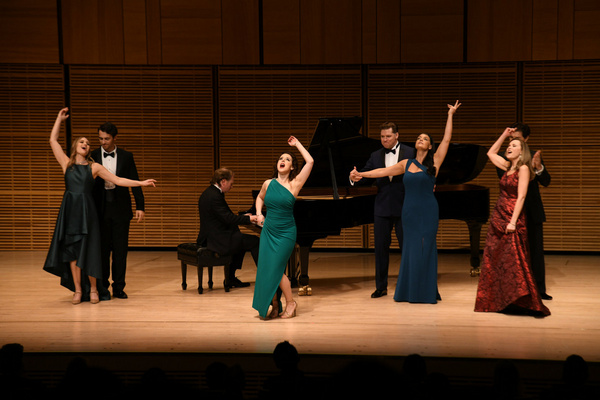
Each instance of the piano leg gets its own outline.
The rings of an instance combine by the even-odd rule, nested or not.
[[[309,254],[311,246],[299,246],[300,273],[299,278],[299,294],[300,296],[304,295],[308,296],[312,295],[312,289],[309,284],[308,268],[309,262]]]
[[[297,243],[288,262],[288,277],[293,287],[298,287],[298,296],[312,295],[312,289],[309,285],[308,267],[309,263],[309,254],[314,240],[310,241],[304,241],[301,243]],[[298,272],[298,266],[300,267]]]
[[[470,273],[471,277],[479,276],[480,272],[480,239],[481,229],[483,224],[477,221],[471,220],[470,221],[466,221],[468,226],[470,243],[471,257],[470,261],[471,269]]]

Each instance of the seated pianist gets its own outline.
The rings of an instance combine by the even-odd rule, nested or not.
[[[219,168],[214,173],[209,185],[203,192],[199,198],[198,205],[200,221],[200,229],[197,240],[197,246],[206,247],[222,256],[232,255],[232,261],[229,268],[229,274],[223,285],[233,288],[240,287],[248,287],[250,283],[240,281],[235,275],[237,269],[242,269],[242,264],[246,251],[250,251],[255,264],[257,264],[259,248],[259,238],[253,235],[241,233],[238,225],[251,225],[257,223],[257,216],[248,214],[237,215],[232,212],[225,199],[225,194],[231,190],[234,182],[234,175],[231,170],[224,168]]]

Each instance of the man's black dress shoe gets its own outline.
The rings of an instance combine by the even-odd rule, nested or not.
[[[123,291],[113,291],[113,297],[122,299],[126,299],[128,298],[127,294]]]
[[[545,293],[541,293],[540,295],[543,300],[552,300],[553,298],[553,297],[544,292]]]
[[[387,290],[381,290],[377,289],[371,294],[371,298],[377,298],[388,295],[387,294]]]
[[[234,278],[230,278],[226,283],[226,285],[232,288],[239,288],[246,287],[250,286],[250,283],[241,281],[236,277],[232,277]]]

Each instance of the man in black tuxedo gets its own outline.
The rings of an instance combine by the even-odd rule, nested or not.
[[[387,291],[389,264],[389,250],[391,243],[391,232],[394,227],[399,244],[402,248],[403,236],[401,215],[404,198],[404,193],[403,175],[374,179],[378,190],[375,200],[374,211],[374,231],[376,266],[376,290],[372,293],[371,298],[377,298],[387,295]],[[391,166],[403,159],[414,158],[416,154],[414,148],[401,144],[398,140],[399,136],[396,124],[391,122],[386,122],[380,126],[382,148],[372,153],[364,168],[360,172]],[[373,179],[363,179],[359,182],[373,183]]]
[[[543,239],[543,224],[546,220],[545,213],[539,188],[540,184],[547,188],[551,181],[551,177],[542,160],[540,151],[534,152],[532,149],[532,165],[535,172],[534,179],[530,181],[524,206],[527,222],[527,227],[528,239],[530,250],[531,268],[541,297],[545,300],[551,300],[553,297],[546,293],[545,273],[545,265]],[[527,124],[519,123],[515,123],[509,127],[516,129],[512,136],[520,138],[527,142],[530,135],[530,128]],[[499,178],[504,174],[503,170],[496,168]]]
[[[225,280],[224,285],[230,287],[248,287],[249,283],[240,281],[235,275],[235,271],[241,268],[246,251],[250,251],[256,266],[258,260],[259,240],[257,236],[242,233],[237,225],[249,225],[257,222],[257,215],[237,215],[232,212],[225,199],[225,194],[231,190],[234,182],[234,174],[230,169],[220,168],[215,171],[208,187],[204,191],[199,198],[198,205],[200,221],[200,229],[197,240],[198,246],[203,246],[223,256],[232,254],[232,260],[229,270],[229,275]]]
[[[112,253],[112,281],[113,297],[125,299],[129,296],[124,292],[130,221],[133,217],[131,200],[129,188],[117,186],[98,177],[93,188],[93,195],[99,216],[101,235],[101,253],[103,276],[103,285],[108,289],[111,272],[111,251]],[[101,147],[91,153],[92,158],[117,176],[129,179],[139,180],[138,174],[133,154],[123,149],[116,147],[116,140],[118,133],[117,127],[108,121],[98,128],[98,134]],[[143,221],[145,214],[143,193],[141,187],[131,187],[136,205],[136,215],[137,222]]]

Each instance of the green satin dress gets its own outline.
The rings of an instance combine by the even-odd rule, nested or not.
[[[295,244],[297,232],[293,213],[295,198],[293,194],[276,180],[272,179],[267,189],[264,200],[267,211],[264,226],[261,232],[260,238],[259,255],[253,303],[253,308],[257,310],[261,317],[266,317],[271,303],[285,271],[286,266]]]

